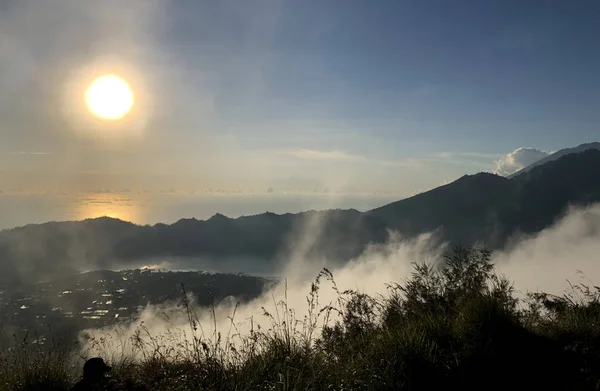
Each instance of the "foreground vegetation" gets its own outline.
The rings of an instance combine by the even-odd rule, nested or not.
[[[282,300],[274,314],[264,311],[272,323],[269,329],[253,328],[249,334],[237,335],[232,321],[232,334],[205,337],[188,302],[184,300],[183,305],[187,310],[192,338],[174,345],[171,341],[145,334],[142,327],[132,341],[139,354],[135,359],[109,357],[115,367],[113,378],[118,389],[179,390],[351,390],[526,389],[593,390],[600,386],[600,288],[576,284],[566,295],[532,294],[523,299],[518,299],[508,280],[496,275],[488,251],[476,249],[456,249],[441,266],[415,264],[413,274],[407,281],[389,286],[387,294],[381,297],[371,297],[356,291],[337,292],[339,298],[334,305],[320,306],[318,299],[322,284],[327,281],[337,290],[333,276],[327,269],[319,275],[307,297],[310,311],[300,318]],[[52,349],[40,349],[24,340],[17,348],[0,352],[0,390],[68,390],[76,375],[72,354],[58,341],[53,341]]]

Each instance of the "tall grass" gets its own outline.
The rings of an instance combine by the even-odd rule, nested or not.
[[[154,335],[142,324],[130,338],[99,337],[89,341],[94,350],[103,354],[116,367],[113,376],[118,389],[181,390],[332,390],[539,389],[581,390],[596,389],[600,383],[600,287],[575,284],[566,295],[532,294],[522,301],[516,297],[509,280],[496,274],[488,250],[458,248],[440,265],[415,264],[413,273],[406,281],[390,284],[385,295],[374,297],[355,291],[340,291],[331,272],[325,269],[317,276],[307,296],[308,312],[299,316],[288,306],[287,297],[275,303],[273,311],[262,310],[270,326],[262,329],[250,320],[249,332],[240,332],[233,312],[226,333],[221,334],[214,324],[210,333],[205,331],[183,286],[183,306],[189,326],[183,330],[169,330],[166,334]],[[0,353],[0,390],[65,390],[74,375],[67,347],[58,346],[47,353],[23,341],[19,348]],[[325,282],[330,284],[338,296],[333,304],[322,305],[319,301],[319,292]]]
[[[17,335],[13,336],[14,342],[10,347],[3,347],[0,351],[0,391],[18,390],[27,391],[49,391],[68,390],[74,378],[74,368],[71,351],[72,347],[63,340],[57,339],[41,340],[35,335],[26,334],[23,338],[17,340]]]

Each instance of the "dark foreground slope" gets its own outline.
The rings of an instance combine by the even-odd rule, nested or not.
[[[222,338],[219,345],[196,324],[197,317],[190,313],[189,342],[172,339],[173,334],[159,335],[143,332],[133,335],[130,342],[137,360],[101,349],[105,340],[98,338],[95,353],[108,358],[115,367],[112,382],[116,390],[409,390],[595,390],[600,382],[600,301],[597,289],[574,289],[575,296],[556,297],[544,294],[533,295],[528,303],[519,301],[513,293],[509,282],[495,275],[488,252],[476,250],[457,250],[441,270],[419,265],[409,280],[391,288],[386,295],[373,297],[350,291],[340,293],[334,308],[319,306],[318,293],[330,287],[331,274],[324,271],[308,293],[310,312],[294,315],[283,301],[272,315],[264,314],[271,327],[255,328],[252,333]],[[66,391],[75,379],[83,361],[77,357],[74,368],[69,367],[72,360],[68,347],[55,343],[49,350],[24,342],[16,350],[0,350],[0,390],[21,391],[35,390]],[[330,319],[336,314],[342,315],[335,321]]]
[[[590,149],[580,153],[569,154],[510,179],[484,173],[463,177],[452,183],[412,197],[363,213],[353,210],[336,210],[278,215],[270,213],[233,219],[217,214],[207,221],[183,219],[171,225],[140,226],[109,218],[73,222],[30,225],[0,233],[0,281],[12,281],[77,270],[127,266],[148,258],[175,257],[197,258],[216,263],[245,262],[251,267],[259,265],[274,270],[298,249],[304,254],[324,256],[332,262],[343,262],[360,254],[368,243],[385,241],[389,228],[410,237],[440,228],[440,238],[466,245],[481,241],[491,248],[500,247],[515,232],[534,233],[549,226],[571,205],[582,205],[600,201],[600,150]]]

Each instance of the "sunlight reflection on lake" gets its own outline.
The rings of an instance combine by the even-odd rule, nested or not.
[[[139,204],[126,194],[96,193],[91,193],[82,198],[75,206],[74,219],[79,220],[102,217],[109,217],[131,222],[139,222],[142,218],[142,211]]]
[[[383,205],[401,198],[397,196],[348,196],[336,197],[321,195],[303,196],[270,194],[247,196],[218,196],[202,194],[175,194],[149,193],[136,191],[124,192],[108,192],[97,191],[70,195],[66,194],[0,194],[0,229],[7,229],[33,223],[43,223],[49,221],[81,220],[106,216],[141,224],[155,224],[159,222],[171,224],[182,218],[208,219],[217,212],[230,217],[259,214],[267,211],[275,213],[296,213],[312,209],[321,209],[334,208],[366,210]]]

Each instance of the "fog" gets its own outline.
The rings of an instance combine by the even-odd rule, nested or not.
[[[530,291],[543,291],[559,295],[569,288],[569,282],[576,283],[583,282],[591,285],[600,283],[600,205],[596,205],[586,208],[571,208],[567,214],[553,226],[544,230],[538,234],[527,238],[517,238],[511,249],[495,254],[494,259],[499,271],[508,276],[514,283],[515,288],[521,292]]]
[[[527,237],[516,236],[508,249],[494,253],[492,257],[499,273],[506,275],[513,282],[517,294],[534,291],[543,291],[561,295],[569,286],[569,282],[577,283],[582,281],[591,285],[600,279],[600,204],[585,208],[573,208],[552,226],[536,235]],[[264,315],[265,311],[282,321],[286,307],[289,315],[301,321],[309,312],[308,295],[311,291],[311,284],[328,261],[317,257],[307,258],[306,254],[311,245],[320,234],[321,221],[313,220],[300,227],[291,238],[287,250],[289,262],[282,274],[282,282],[255,300],[236,307],[235,299],[227,300],[212,310],[207,308],[192,308],[200,321],[203,338],[210,338],[221,332],[223,338],[231,335],[231,329],[236,330],[236,334],[246,335],[252,326],[268,329],[274,320]],[[326,278],[322,279],[318,293],[319,309],[336,302],[340,297],[339,292],[350,289],[374,296],[385,295],[387,283],[405,281],[412,271],[412,262],[436,263],[441,261],[445,253],[450,249],[447,243],[439,243],[435,231],[407,241],[392,232],[386,244],[369,246],[362,255],[342,266],[331,270],[336,287]],[[103,336],[113,343],[103,345],[104,352],[134,355],[134,348],[130,345],[121,345],[123,341],[129,340],[142,325],[149,336],[169,335],[173,338],[190,338],[189,318],[171,302],[155,306],[149,306],[142,311],[138,320],[130,324],[115,328],[84,331],[93,336]],[[316,321],[320,326],[334,318],[327,319],[323,316]],[[96,350],[97,346],[88,345],[83,348],[88,353]],[[282,300],[287,304],[281,305]]]

